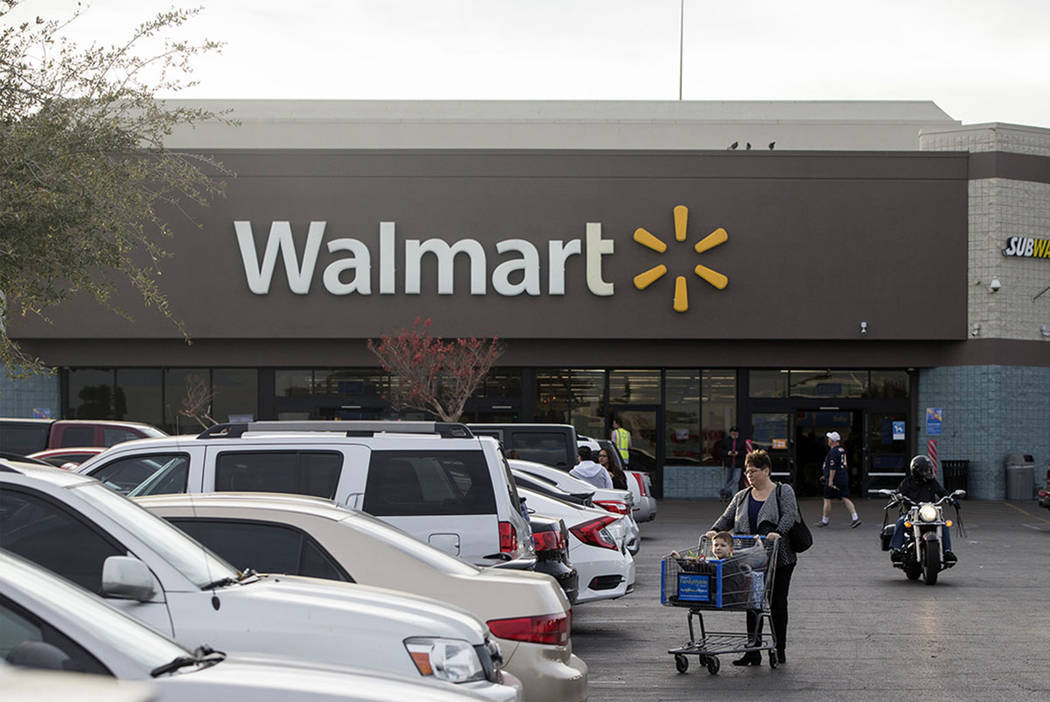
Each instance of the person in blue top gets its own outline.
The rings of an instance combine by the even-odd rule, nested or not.
[[[825,528],[830,522],[831,500],[840,498],[851,514],[851,529],[861,525],[855,506],[849,498],[849,477],[845,450],[840,445],[841,437],[838,432],[833,431],[826,434],[829,445],[829,451],[824,462],[821,481],[824,485],[823,492],[823,504],[822,519],[816,526]]]

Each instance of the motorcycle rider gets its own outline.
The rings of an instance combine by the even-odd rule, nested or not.
[[[917,455],[911,460],[908,476],[902,479],[897,491],[914,502],[934,502],[949,493],[934,477],[934,465],[927,456]],[[905,540],[904,514],[896,522],[890,545],[892,562],[898,563],[903,560],[902,548]],[[951,549],[951,541],[950,528],[945,525],[942,529],[945,564],[957,562],[957,558]],[[951,500],[952,504],[958,507],[958,500]]]

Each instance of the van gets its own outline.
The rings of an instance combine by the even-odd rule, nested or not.
[[[510,471],[495,439],[474,436],[463,424],[433,422],[265,421],[214,426],[198,435],[141,440],[121,444],[78,466],[77,472],[95,477],[116,491],[132,497],[159,494],[207,492],[269,492],[311,495],[334,500],[337,504],[367,512],[452,555],[482,566],[520,560],[525,568],[534,557],[530,527],[522,511]]]
[[[165,432],[146,423],[103,420],[66,420],[15,418],[0,418],[0,453],[24,456],[47,449],[69,447],[109,447],[125,441],[142,438],[156,438],[168,436]]]
[[[576,463],[577,451],[577,437],[575,428],[571,425],[561,424],[491,424],[471,423],[466,426],[476,435],[493,437],[500,441],[504,451],[508,457],[540,463],[566,471],[571,470]]]

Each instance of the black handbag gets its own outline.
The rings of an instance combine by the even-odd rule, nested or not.
[[[796,520],[785,536],[787,538],[792,550],[796,553],[801,553],[809,549],[813,543],[813,539],[812,534],[802,517],[800,509],[796,511]],[[778,512],[779,512],[781,503],[780,496],[781,485],[777,484],[777,491]]]

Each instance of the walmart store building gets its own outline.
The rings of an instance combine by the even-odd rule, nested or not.
[[[366,348],[366,340],[428,318],[440,336],[501,336],[508,349],[466,413],[472,421],[572,422],[582,433],[603,436],[615,413],[633,430],[637,466],[651,470],[664,497],[714,496],[720,477],[717,443],[732,424],[775,456],[776,470],[805,492],[815,492],[826,430],[844,434],[855,491],[895,483],[911,455],[935,449],[940,460],[969,460],[968,487],[976,498],[1004,499],[1006,455],[1030,454],[1040,481],[1050,452],[1050,130],[997,124],[961,126],[931,103],[653,103],[234,102],[210,107],[232,107],[241,126],[208,125],[173,136],[172,146],[213,154],[237,176],[224,176],[226,196],[206,209],[169,215],[176,233],[162,279],[173,310],[194,337],[187,346],[174,327],[129,297],[134,323],[87,302],[56,309],[52,325],[32,319],[10,320],[11,336],[60,371],[57,376],[4,384],[0,400],[4,416],[124,417],[184,432],[195,428],[181,413],[188,377],[201,376],[214,394],[213,418],[365,418],[393,416],[383,398],[389,383]]]

